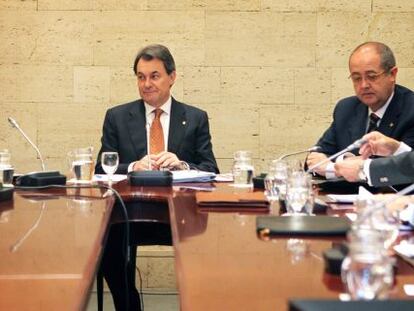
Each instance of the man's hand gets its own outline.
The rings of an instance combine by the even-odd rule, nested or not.
[[[176,169],[181,170],[186,168],[183,166],[183,162],[179,160],[177,156],[173,153],[165,151],[153,156],[155,161],[155,165],[160,169]]]
[[[328,158],[325,154],[316,152],[313,152],[309,154],[306,161],[308,168],[310,168],[320,162]],[[319,166],[312,171],[320,175],[325,176],[326,170],[327,165],[332,162],[327,162]]]
[[[151,156],[146,155],[141,159],[140,160],[135,162],[133,168],[134,172],[135,171],[149,170],[149,166],[151,165],[151,170],[158,170],[158,168],[156,164],[155,156],[153,155],[149,155]]]
[[[376,131],[363,135],[363,139],[367,141],[367,143],[363,144],[360,149],[359,152],[362,156],[365,159],[373,155],[384,156],[389,156],[395,153],[395,151],[400,147],[400,142],[394,139],[384,135]]]
[[[363,164],[364,160],[360,157],[351,157],[339,162],[335,162],[335,167],[336,175],[339,176],[343,176],[347,181],[354,182],[359,181],[359,172]]]

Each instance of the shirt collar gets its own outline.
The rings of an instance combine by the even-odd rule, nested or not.
[[[394,90],[384,105],[379,109],[375,112],[375,116],[376,115],[381,119],[382,119],[392,99],[394,95]],[[370,108],[369,110],[369,115],[373,112]]]
[[[162,111],[168,115],[169,115],[171,111],[172,98],[170,95],[169,97],[165,103],[158,108],[162,110]],[[148,117],[156,108],[152,106],[145,102],[144,103],[146,116]]]

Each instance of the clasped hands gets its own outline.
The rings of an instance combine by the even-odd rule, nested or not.
[[[350,153],[346,153],[342,161],[337,161],[334,166],[335,168],[335,175],[338,177],[342,176],[349,181],[354,182],[359,180],[359,173],[364,164],[365,159],[366,159],[373,155],[384,156],[389,156],[395,153],[400,146],[400,142],[394,139],[384,135],[379,132],[375,131],[363,136],[363,139],[367,142],[360,147],[359,152],[360,156],[356,156]],[[314,152],[309,154],[307,161],[308,168],[327,158],[326,154]],[[327,162],[326,164],[322,165],[314,170],[317,173],[324,176],[325,175],[327,166],[333,162]]]
[[[133,168],[134,171],[149,170],[149,166],[151,166],[151,170],[162,170],[166,169],[170,170],[179,169],[185,169],[183,162],[179,160],[177,156],[173,153],[166,151],[164,151],[157,154],[146,155],[140,160],[135,162]]]

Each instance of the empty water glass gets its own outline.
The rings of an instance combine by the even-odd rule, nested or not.
[[[232,171],[233,175],[234,182],[233,186],[242,188],[249,187],[253,187],[253,182],[254,168],[252,162],[252,155],[250,151],[237,151],[234,155],[234,159]]]

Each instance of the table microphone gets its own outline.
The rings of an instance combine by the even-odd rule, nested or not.
[[[282,160],[286,158],[291,156],[300,154],[305,153],[315,152],[322,148],[319,146],[314,146],[310,148],[307,148],[309,149],[294,152],[285,154],[279,157],[278,160]]]
[[[345,153],[361,147],[361,146],[367,142],[367,140],[361,138],[357,140],[344,149],[334,154],[323,160],[308,168],[307,173],[312,173],[314,169],[336,158]]]
[[[23,136],[35,150],[40,159],[41,163],[42,171],[45,171],[45,166],[44,161],[40,152],[38,148],[30,139],[20,127],[18,123],[11,117],[8,117],[8,120],[12,127],[16,128]]]
[[[12,127],[16,128],[30,144],[35,150],[40,159],[41,163],[42,171],[40,172],[34,172],[21,176],[16,179],[16,184],[20,186],[42,186],[55,184],[62,185],[66,184],[66,176],[62,175],[57,171],[46,171],[44,161],[38,148],[30,139],[20,127],[18,123],[11,117],[8,117],[8,121]]]

